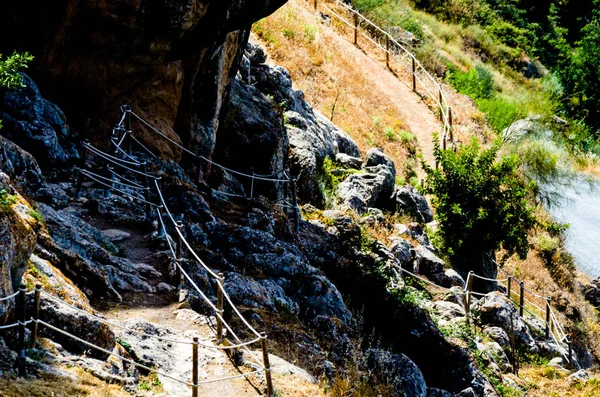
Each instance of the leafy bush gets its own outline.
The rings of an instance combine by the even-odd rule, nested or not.
[[[458,91],[469,96],[474,99],[488,99],[492,97],[494,93],[494,83],[492,74],[486,68],[481,65],[477,65],[475,68],[471,69],[467,72],[462,72],[451,66],[449,68],[449,72],[447,78],[448,82]]]
[[[475,101],[480,111],[484,113],[491,128],[498,132],[502,131],[517,120],[527,116],[524,113],[520,103],[498,96],[494,97],[489,99],[480,99]]]
[[[5,87],[12,89],[23,87],[22,75],[18,73],[20,69],[27,68],[29,62],[33,61],[33,56],[28,53],[21,54],[16,52],[4,60],[3,61],[1,53],[0,55],[0,87]]]
[[[515,156],[496,157],[501,144],[497,142],[488,149],[482,149],[476,140],[461,146],[458,152],[441,150],[437,135],[434,139],[434,155],[439,168],[435,169],[424,162],[422,163],[426,176],[423,187],[424,192],[433,195],[432,203],[436,210],[440,235],[445,242],[444,252],[455,266],[463,270],[470,270],[480,263],[484,254],[502,248],[509,254],[516,253],[523,258],[529,251],[528,232],[538,224],[530,201],[529,187],[524,182],[518,172],[519,159]]]
[[[16,203],[17,199],[16,195],[10,195],[7,191],[6,189],[0,189],[0,213],[3,213],[9,210],[10,206]]]

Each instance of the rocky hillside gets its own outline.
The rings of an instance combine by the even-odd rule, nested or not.
[[[81,198],[77,194],[73,168],[84,156],[81,138],[89,138],[100,147],[109,147],[111,127],[120,120],[119,105],[125,103],[169,138],[227,168],[181,155],[181,150],[139,122],[132,125],[132,132],[158,156],[134,150],[131,156],[147,162],[148,171],[161,177],[161,190],[175,220],[183,222],[182,233],[210,269],[224,274],[224,288],[252,326],[269,335],[270,352],[303,368],[285,369],[301,376],[314,393],[404,396],[496,396],[507,388],[527,389],[512,378],[515,353],[509,338],[512,318],[516,347],[522,360],[551,360],[558,373],[567,375],[566,362],[560,358],[563,347],[545,339],[542,325],[521,315],[499,291],[473,301],[471,326],[467,322],[462,289],[466,275],[447,268],[428,236],[434,216],[425,199],[411,186],[396,186],[396,164],[378,148],[361,154],[354,140],[306,103],[303,93],[294,89],[287,70],[267,63],[263,48],[247,42],[250,23],[276,8],[280,4],[242,2],[174,4],[116,2],[83,5],[66,2],[51,9],[17,7],[0,16],[2,29],[30,28],[27,34],[1,46],[31,51],[36,57],[31,76],[24,76],[24,89],[0,89],[0,147],[0,218],[3,232],[0,239],[0,297],[11,295],[23,281],[30,290],[37,282],[43,285],[40,319],[113,353],[93,354],[87,346],[50,328],[41,327],[39,343],[27,352],[29,377],[67,379],[80,375],[66,370],[76,367],[131,394],[189,395],[188,387],[175,386],[162,374],[156,379],[115,356],[127,355],[133,363],[158,369],[168,375],[189,379],[189,357],[120,329],[119,325],[164,337],[200,335],[208,339],[215,315],[187,279],[181,289],[158,218],[128,191],[107,193],[102,185],[86,180]],[[15,330],[0,330],[0,388],[15,381],[18,345]],[[279,207],[282,198],[291,196],[287,184],[250,180],[230,171],[281,176],[287,168],[296,179],[302,218],[295,227],[295,208]],[[181,262],[192,281],[216,302],[216,283],[188,251]],[[573,369],[589,367],[592,361],[584,346],[575,346]],[[0,303],[0,324],[15,323],[14,303]],[[275,377],[275,391],[295,397],[291,378]],[[227,357],[207,355],[204,370],[209,376]],[[101,174],[107,167],[102,158],[90,154],[86,167]],[[248,354],[231,354],[231,361],[241,368],[250,367]],[[405,274],[406,269],[442,287],[433,287]],[[232,313],[224,312],[237,331],[245,329]],[[242,386],[220,392],[225,396],[241,395]],[[26,382],[7,395],[27,395]],[[140,308],[147,308],[145,319],[130,318]],[[101,319],[88,317],[85,313],[98,313]],[[378,230],[385,230],[385,238],[378,239]],[[78,310],[60,304],[57,299],[67,302]],[[262,392],[263,378],[255,381]]]

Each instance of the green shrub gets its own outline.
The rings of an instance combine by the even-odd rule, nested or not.
[[[483,65],[477,65],[476,67],[471,69],[467,72],[462,72],[450,66],[447,78],[448,82],[459,92],[469,96],[474,99],[490,99],[494,94],[494,83],[492,74]]]
[[[479,99],[475,101],[480,111],[484,113],[491,128],[498,132],[501,132],[517,120],[527,116],[523,112],[523,110],[519,103],[506,99],[500,96],[496,96],[489,99]]]
[[[455,266],[462,270],[467,271],[479,266],[482,258],[487,253],[503,248],[508,255],[515,253],[524,258],[529,249],[528,234],[537,224],[528,187],[521,177],[518,169],[519,159],[514,155],[497,158],[501,142],[497,142],[487,149],[482,149],[476,140],[461,146],[457,152],[450,150],[441,150],[437,135],[434,139],[434,156],[439,166],[436,170],[423,161],[422,164],[426,174],[423,187],[424,192],[433,196],[432,203],[436,210],[440,235],[443,239],[445,252]]]
[[[4,213],[8,211],[11,205],[12,205],[17,202],[17,197],[18,196],[9,194],[6,189],[1,189],[0,192],[0,213]]]

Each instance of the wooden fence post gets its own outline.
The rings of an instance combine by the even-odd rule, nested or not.
[[[470,270],[467,281],[468,297],[468,307],[470,311],[471,303],[471,297],[473,286],[473,272],[471,271]]]
[[[224,313],[223,307],[224,303],[223,296],[223,287],[224,277],[223,273],[218,273],[218,277],[217,282],[218,286],[217,293],[217,308],[218,312],[221,317],[217,316],[216,322],[217,344],[221,344],[223,337],[223,323],[221,318]]]
[[[573,369],[577,369],[575,368],[575,364],[573,361],[573,356],[572,341],[569,339],[567,340],[568,348],[569,364],[572,370]]]
[[[34,310],[33,317],[34,321],[31,328],[32,336],[31,347],[34,348],[36,347],[37,338],[38,330],[38,325],[37,320],[39,320],[40,304],[41,293],[42,285],[38,282],[35,287],[34,304]]]
[[[300,228],[299,226],[300,218],[299,210],[297,202],[296,179],[295,178],[291,178],[292,196],[292,203],[294,214],[295,228],[296,232],[298,232]]]
[[[132,132],[131,111],[131,106],[129,105],[125,105],[125,109],[127,112],[127,114],[125,122],[125,134],[127,135],[128,139],[128,154],[131,155],[132,153],[132,140],[131,136]]]
[[[192,391],[192,397],[198,397],[198,360],[198,341],[199,341],[198,337],[193,337],[192,354],[193,367],[192,370],[192,384],[193,382]]]
[[[507,281],[507,297],[510,299],[508,300],[512,300],[511,295],[512,278],[513,277],[509,275]]]
[[[466,291],[463,295],[463,301],[465,313],[465,316],[467,325],[471,324],[470,323],[470,308],[468,302],[467,294]]]
[[[448,120],[449,124],[450,140],[453,144],[454,143],[453,134],[453,124],[452,107],[448,106]]]
[[[440,121],[442,124],[443,126],[444,122],[443,103],[443,97],[441,87],[440,85],[438,88],[438,93],[440,108]]]
[[[318,0],[314,0],[314,10],[317,11],[318,7]]]
[[[354,13],[354,44],[357,45],[358,41],[358,29],[359,21],[358,14],[356,13]]]
[[[519,312],[521,317],[523,317],[524,307],[524,282],[521,281],[520,284],[520,295]]]
[[[263,356],[263,360],[265,371],[265,375],[267,391],[267,395],[270,397],[274,395],[271,373],[267,344],[267,337],[265,333],[261,333],[261,343]]]
[[[26,362],[25,357],[25,333],[26,311],[26,294],[27,292],[25,284],[21,284],[19,288],[18,303],[18,320],[19,324],[18,347],[19,351],[18,364],[18,372],[20,377],[25,377],[26,375],[25,366]]]
[[[414,57],[412,57],[412,79],[413,91],[416,92],[416,61]]]
[[[179,276],[179,290],[184,290],[184,278],[183,273],[178,266],[182,266],[182,258],[183,244],[181,235],[183,228],[183,223],[177,220],[176,227],[178,231],[177,235],[176,252],[176,272]]]
[[[552,298],[548,297],[546,299],[546,322],[545,333],[546,339],[549,339],[550,329],[550,314],[551,316],[550,307],[551,309],[550,303],[551,299]]]
[[[389,70],[390,67],[390,63],[389,65],[390,57],[390,44],[389,35],[386,34],[386,65]]]
[[[251,187],[250,198],[253,198],[254,185],[255,179],[255,173],[253,167],[252,169],[252,174],[251,183]]]

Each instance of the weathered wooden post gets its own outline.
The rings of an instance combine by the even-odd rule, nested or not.
[[[576,369],[575,366],[575,364],[573,360],[573,355],[572,342],[569,338],[567,341],[568,347],[569,364],[571,367],[571,369]]]
[[[507,281],[507,296],[512,302],[511,294],[512,280],[512,276],[509,275]]]
[[[151,202],[150,191],[148,175],[147,166],[147,162],[145,161],[141,164],[142,166],[142,170],[145,175],[144,178],[145,185],[144,194],[144,198],[146,201],[146,217],[148,221],[150,221],[152,217],[152,205],[149,203]]]
[[[18,321],[19,325],[18,346],[19,351],[18,364],[18,372],[20,377],[26,376],[25,367],[26,360],[25,359],[25,333],[26,311],[26,294],[27,292],[25,284],[21,284],[19,288],[18,303]]]
[[[473,273],[474,272],[470,271],[468,276],[467,283],[468,294],[467,299],[468,299],[468,303],[469,311],[471,306],[471,301],[473,285]]]
[[[217,316],[216,323],[217,343],[221,344],[223,337],[223,327],[222,316],[224,315],[223,304],[224,306],[223,293],[223,289],[224,277],[223,273],[218,273],[217,284],[218,284],[217,295],[217,309],[219,316]]]
[[[267,391],[267,395],[270,397],[274,395],[273,385],[272,382],[271,371],[268,352],[267,341],[267,336],[264,332],[261,335],[261,343],[263,356],[263,360],[265,371],[265,376]]]
[[[192,384],[193,382],[192,391],[192,397],[198,397],[198,369],[199,371],[198,364],[198,341],[199,341],[198,337],[193,337],[192,354],[193,367],[192,370]]]
[[[443,96],[441,88],[441,86],[439,86],[438,89],[438,96],[440,107],[440,121],[442,124],[443,126],[444,122],[443,101]]]
[[[176,224],[177,231],[176,256],[176,270],[179,277],[179,290],[182,290],[184,287],[184,278],[183,273],[178,266],[182,266],[182,249],[183,245],[182,238],[183,223],[179,220]]]
[[[464,303],[465,316],[467,325],[470,325],[470,309],[467,296],[467,292],[463,293],[463,305]]]
[[[31,347],[34,348],[36,347],[37,338],[38,330],[38,325],[37,321],[39,320],[40,304],[41,293],[42,285],[38,282],[35,287],[34,304],[34,310],[33,317],[34,321],[31,328],[32,336]]]
[[[550,329],[550,324],[551,308],[550,303],[551,299],[550,297],[546,297],[546,322],[545,333],[546,339],[549,339]]]
[[[131,106],[129,105],[125,105],[124,109],[127,113],[127,114],[125,122],[125,134],[127,135],[128,139],[128,154],[131,155],[132,153],[132,141],[131,136],[132,132],[131,111]]]
[[[412,81],[413,91],[415,92],[417,91],[416,86],[416,60],[413,56],[412,58]]]
[[[448,120],[449,124],[450,140],[453,144],[454,143],[453,134],[453,122],[452,109],[449,105],[448,107]]]
[[[87,140],[84,140],[84,147],[82,155],[80,161],[80,166],[78,170],[77,171],[77,177],[75,195],[76,199],[82,198],[81,197],[81,189],[84,175],[82,174],[81,170],[85,169],[85,165],[87,161],[88,151],[87,147],[85,145],[89,144],[89,140],[85,139]]]
[[[520,295],[519,312],[521,317],[523,317],[524,307],[524,291],[524,283],[522,280],[520,283]]]
[[[318,7],[318,0],[314,0],[314,10],[317,11]]]
[[[390,57],[390,44],[389,35],[386,34],[386,65],[389,70],[390,67],[390,63],[389,65]]]
[[[357,45],[358,41],[358,32],[359,20],[358,15],[355,11],[354,16],[354,44]]]
[[[291,178],[292,198],[292,204],[294,213],[295,229],[297,233],[299,230],[300,215],[297,201],[296,180],[296,178]]]

